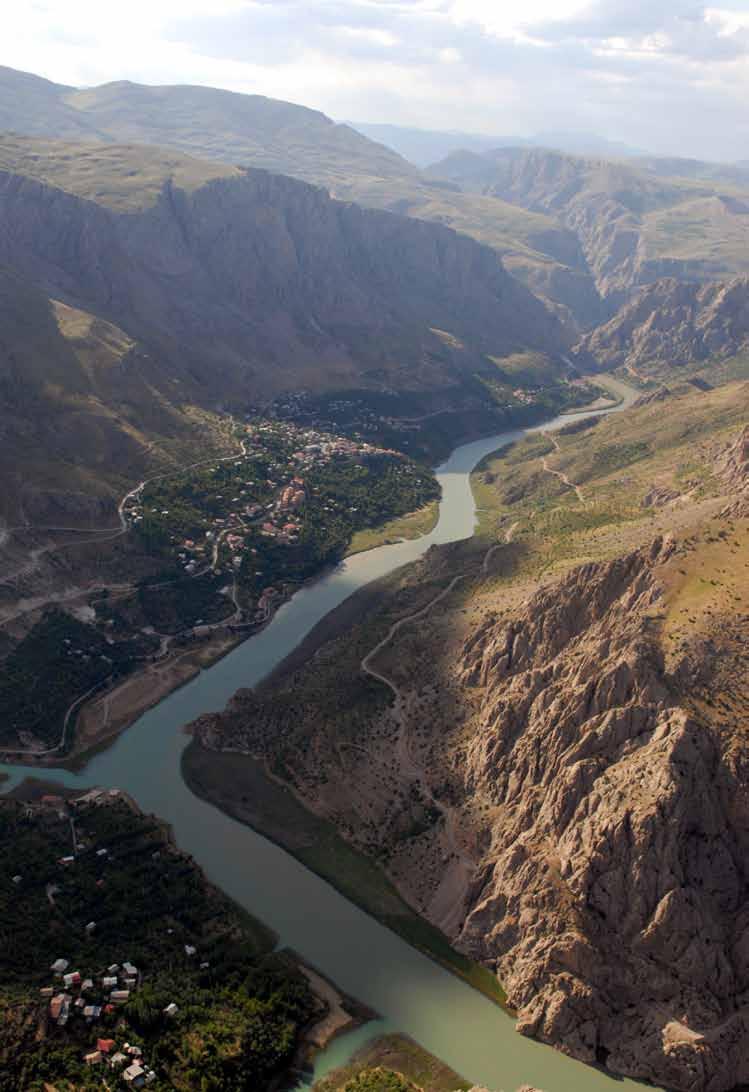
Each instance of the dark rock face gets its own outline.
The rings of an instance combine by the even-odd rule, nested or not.
[[[636,368],[654,363],[679,365],[734,355],[749,345],[749,277],[738,277],[726,282],[702,284],[684,283],[672,278],[660,280],[643,289],[608,322],[582,339],[577,349],[591,355],[602,365],[613,368],[622,364]]]
[[[434,395],[442,408],[463,408],[475,394],[474,373],[487,366],[486,356],[530,347],[563,353],[568,342],[557,319],[503,268],[494,251],[441,226],[332,200],[322,189],[262,170],[220,169],[177,154],[131,146],[86,146],[9,137],[0,147],[0,303],[0,456],[6,488],[0,502],[0,519],[19,522],[24,494],[29,514],[56,510],[69,492],[71,511],[77,511],[74,493],[90,490],[108,497],[145,473],[153,446],[200,442],[201,427],[191,409],[223,410],[257,404],[283,390],[388,389],[416,391],[427,406]]]
[[[446,228],[333,201],[318,188],[262,171],[250,171],[238,178],[215,180],[189,194],[166,183],[155,206],[123,215],[30,178],[0,173],[0,260],[51,295],[104,316],[173,362],[178,376],[186,372],[215,396],[218,382],[253,395],[302,386],[323,388],[359,384],[371,373],[401,386],[445,385],[464,369],[474,371],[484,352],[502,353],[525,347],[560,350],[565,343],[557,320],[503,269],[494,252]],[[433,329],[447,330],[465,347],[449,351]]]

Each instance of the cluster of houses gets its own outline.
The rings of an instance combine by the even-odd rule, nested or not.
[[[114,1070],[129,1087],[136,1089],[153,1084],[157,1079],[157,1073],[145,1063],[142,1048],[136,1044],[125,1043],[119,1049],[115,1040],[110,1038],[98,1038],[96,1044],[96,1049],[84,1055],[84,1062],[91,1067],[106,1065],[110,1070]]]
[[[324,401],[324,414],[322,408],[309,391],[302,390],[283,394],[265,411],[269,417],[278,420],[288,420],[308,423],[311,427],[328,431],[335,429],[337,420],[345,420],[347,428],[361,432],[374,432],[381,431],[384,424],[390,423],[388,418],[370,408],[362,398],[338,398]]]
[[[75,1014],[90,1024],[116,1012],[117,1007],[125,1004],[139,984],[140,976],[138,968],[129,961],[109,965],[103,973],[96,977],[83,977],[79,970],[69,971],[69,960],[59,957],[52,964],[50,969],[58,984],[44,987],[40,990],[41,997],[49,1000],[49,1018],[60,1027],[64,1027]],[[83,1061],[90,1066],[105,1066],[116,1071],[127,1085],[136,1089],[153,1083],[157,1078],[156,1072],[144,1063],[142,1047],[125,1043],[120,1050],[113,1038],[98,1038],[94,1049],[84,1054]],[[172,1001],[164,1010],[164,1015],[171,1018],[178,1014],[178,1006]],[[195,948],[186,944],[186,954],[195,954]]]
[[[129,1000],[131,992],[138,987],[139,969],[127,960],[122,965],[113,964],[108,967],[105,973],[97,977],[83,977],[79,970],[68,971],[69,961],[60,957],[51,966],[52,975],[59,980],[59,984],[42,987],[40,991],[42,998],[49,999],[49,1016],[59,1026],[65,1026],[72,1015],[77,1013],[90,1022],[97,1020],[105,1013],[112,1013],[117,1006],[125,1004]]]
[[[303,472],[342,456],[363,460],[383,454],[400,457],[400,453],[364,442],[330,434],[311,428],[303,429],[286,422],[269,422],[246,426],[247,459],[257,455],[268,457],[268,439],[281,440],[286,446],[296,448],[287,459],[272,460],[268,465],[269,472],[287,480],[280,483],[270,478],[263,482],[264,488],[276,489],[275,496],[268,502],[246,501],[248,489],[259,484],[248,480],[237,491],[237,495],[226,499],[231,508],[224,516],[214,516],[202,542],[187,538],[175,547],[177,559],[187,575],[195,575],[212,551],[215,566],[219,557],[215,545],[222,543],[228,548],[233,569],[240,569],[244,554],[254,552],[248,531],[255,532],[280,544],[289,545],[297,542],[302,528],[302,511],[308,496]],[[126,513],[133,522],[137,522],[142,511],[136,498]],[[274,593],[272,589],[264,604],[258,604],[258,611],[264,614]],[[240,458],[234,465],[240,469],[245,463]],[[223,500],[223,494],[216,494],[214,500]],[[163,510],[160,515],[168,516],[168,510]]]
[[[303,528],[303,510],[309,495],[304,474],[341,456],[362,461],[382,455],[403,458],[401,453],[362,441],[334,435],[314,427],[303,427],[279,418],[246,424],[244,428],[244,456],[235,460],[234,467],[241,471],[249,460],[261,458],[271,476],[262,482],[238,480],[233,487],[234,496],[217,493],[211,501],[226,501],[227,512],[212,517],[202,540],[186,538],[174,544],[176,559],[186,576],[197,576],[211,568],[218,574],[227,561],[235,572],[241,568],[244,560],[258,553],[258,536],[282,545],[292,545],[298,542]],[[283,593],[269,586],[262,593],[255,609],[254,621],[262,621],[268,618],[275,602]],[[133,526],[143,521],[144,510],[142,494],[130,498],[124,514]],[[272,497],[260,503],[256,498],[259,485],[267,498],[269,489],[273,491]],[[151,515],[168,517],[169,511],[150,508]],[[290,396],[288,409],[295,405],[295,396]]]

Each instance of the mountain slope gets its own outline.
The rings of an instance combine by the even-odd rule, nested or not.
[[[73,149],[67,145],[14,140],[0,150],[0,261],[48,290],[122,324],[129,334],[162,343],[163,352],[198,357],[230,372],[242,389],[261,395],[299,385],[329,386],[332,379],[349,385],[374,367],[415,386],[430,372],[447,379],[445,343],[431,329],[445,329],[463,342],[465,359],[472,367],[483,351],[503,355],[523,344],[553,351],[563,346],[558,324],[529,293],[504,272],[494,252],[448,229],[331,200],[323,191],[279,175],[221,167],[134,146]],[[37,156],[33,177],[28,171],[28,155]]]
[[[161,458],[185,458],[198,443],[209,448],[220,442],[210,415],[199,415],[174,394],[174,380],[164,366],[119,327],[94,315],[48,298],[42,291],[6,269],[0,268],[0,455],[1,466],[0,523],[113,525],[114,498],[159,461],[152,450],[157,447]]]
[[[48,460],[62,434],[41,439],[40,420],[76,401],[92,429],[89,464],[120,473],[127,460],[113,457],[126,436],[137,446],[178,430],[188,408],[245,407],[285,390],[393,387],[460,398],[462,385],[486,365],[485,354],[503,356],[523,346],[555,353],[567,345],[558,323],[529,292],[505,272],[493,251],[449,229],[331,200],[324,191],[286,177],[209,163],[143,146],[88,145],[10,138],[0,142],[0,265],[8,271],[2,311],[6,405],[11,421],[3,447],[12,465],[33,466],[32,454]],[[65,334],[64,307],[88,315],[88,364],[84,367]],[[128,427],[114,421],[126,403]],[[29,439],[20,445],[19,428]]]
[[[0,67],[0,130],[65,139],[148,143],[242,166],[262,167],[326,187],[333,196],[451,226],[495,248],[510,263],[512,271],[539,294],[558,305],[563,316],[579,315],[587,326],[598,316],[599,299],[571,234],[552,219],[514,206],[458,192],[459,188],[428,177],[390,149],[314,110],[285,102],[202,87],[149,87],[121,81],[83,90],[53,84],[32,75]]]
[[[683,365],[737,354],[749,345],[749,278],[745,276],[728,281],[703,284],[681,283],[671,278],[657,281],[643,289],[608,322],[584,337],[578,348],[606,367],[646,368],[653,364]]]
[[[491,196],[552,217],[575,234],[599,292],[611,310],[624,300],[633,288],[665,276],[689,280],[723,279],[732,274],[749,272],[749,175],[743,189],[706,178],[692,167],[692,178],[661,177],[650,162],[646,171],[626,162],[579,158],[545,150],[500,149],[487,154],[457,153],[431,169],[430,174],[473,192]]]
[[[246,788],[240,771],[228,792],[220,773],[243,752],[271,763],[315,814],[333,822],[347,839],[378,862],[411,905],[447,934],[460,950],[497,971],[522,1031],[607,1070],[685,1092],[725,1092],[748,1080],[746,1043],[749,1033],[746,870],[749,695],[746,672],[749,542],[749,383],[703,392],[691,389],[604,419],[572,423],[552,436],[537,433],[492,455],[472,476],[481,518],[478,538],[431,551],[331,625],[263,685],[237,694],[222,715],[204,717],[194,725],[201,746],[188,757],[204,794],[239,814]],[[210,751],[229,751],[214,767]]]
[[[281,173],[313,173],[317,182],[334,185],[336,180],[368,172],[379,175],[416,173],[412,166],[388,149],[369,140],[348,126],[336,124],[319,111],[281,101],[193,85],[153,87],[121,81],[82,90],[53,83],[40,77],[0,66],[0,131],[67,139],[151,144],[172,148],[201,157],[266,168]]]

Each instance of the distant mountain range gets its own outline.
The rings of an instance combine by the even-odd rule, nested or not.
[[[464,192],[497,199],[548,217],[575,235],[584,269],[588,271],[609,315],[638,287],[666,276],[693,281],[718,280],[749,271],[749,172],[694,161],[650,160],[629,162],[575,157],[539,149],[498,149],[489,153],[456,152],[429,170],[432,177],[460,186]],[[684,170],[682,177],[670,172]]]
[[[642,150],[592,134],[568,132],[547,132],[524,138],[513,135],[500,135],[496,136],[455,131],[436,131],[379,123],[347,122],[351,127],[371,139],[380,142],[418,167],[425,168],[456,151],[466,150],[480,153],[506,147],[537,147],[555,149],[578,155],[598,155],[618,158],[643,155]]]
[[[37,478],[52,489],[64,480],[90,492],[92,467],[139,467],[152,440],[191,436],[191,405],[205,410],[299,386],[321,389],[369,384],[430,391],[458,386],[490,356],[528,349],[558,354],[631,303],[639,289],[664,278],[717,285],[749,272],[749,171],[689,160],[607,160],[527,147],[455,152],[424,172],[390,148],[303,106],[203,87],[147,87],[122,81],[80,90],[7,68],[0,70],[0,132],[22,134],[0,138],[0,399],[6,424],[2,453],[20,484],[38,456]],[[77,450],[91,455],[73,469]]]

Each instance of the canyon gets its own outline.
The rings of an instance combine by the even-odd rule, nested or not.
[[[310,660],[255,691],[240,691],[223,715],[203,717],[195,726],[204,764],[212,751],[242,752],[268,763],[316,815],[330,819],[351,843],[377,861],[412,906],[445,932],[458,949],[497,972],[522,1031],[607,1070],[687,1092],[727,1090],[747,1080],[743,1044],[747,1031],[743,860],[747,825],[744,803],[747,629],[745,568],[749,554],[747,386],[734,384],[710,394],[684,390],[670,396],[669,435],[654,439],[653,423],[663,415],[663,402],[647,401],[624,417],[561,431],[554,462],[584,489],[584,499],[541,466],[550,447],[542,434],[475,474],[483,500],[499,488],[496,529],[480,540],[432,550],[416,567],[396,575],[382,601],[339,636],[322,642]],[[558,527],[556,536],[538,534],[543,521]],[[648,451],[633,448],[647,434]],[[362,668],[375,678],[363,686]]]
[[[110,725],[112,691],[76,698],[80,749],[102,743],[159,701],[135,726],[130,772],[153,806],[195,811],[194,844],[246,847],[256,834],[236,828],[204,800],[266,833],[405,938],[513,1012],[518,1031],[589,1065],[582,1082],[628,1077],[682,1092],[727,1092],[749,1082],[749,920],[747,916],[747,640],[749,636],[749,384],[749,174],[744,167],[646,157],[610,160],[533,147],[457,151],[425,170],[324,114],[285,102],[200,87],[148,87],[123,81],[81,90],[0,68],[0,599],[4,664],[53,604],[69,605],[78,620],[119,627],[127,595],[146,596],[162,562],[137,555],[124,509],[150,482],[208,462],[241,464],[252,428],[299,419],[316,425],[302,446],[341,442],[331,408],[383,455],[435,462],[459,440],[532,424],[482,460],[471,479],[477,510],[458,501],[460,530],[394,546],[403,568],[372,555],[372,583],[346,574],[368,572],[367,554],[323,575],[319,593],[331,613],[307,636],[306,586],[293,597],[303,620],[292,633],[278,610],[287,662],[274,661],[272,610],[239,669],[241,633],[227,630],[161,664],[176,634],[131,621],[153,662]],[[239,533],[220,594],[229,619],[244,624],[233,567],[245,529],[235,510],[250,481],[240,481],[212,521]],[[193,797],[177,775],[181,745],[146,735],[162,715],[172,730],[193,719],[182,768]],[[311,482],[300,480],[293,540],[312,510]],[[169,551],[195,547],[192,530],[175,520]],[[108,781],[121,774],[113,751],[90,762]],[[212,660],[224,656],[201,702],[192,702]],[[172,771],[165,795],[144,753]],[[244,873],[236,888],[248,902],[259,895]],[[287,875],[268,846],[257,857]],[[267,581],[276,607],[291,594]],[[98,620],[92,598],[113,596]],[[268,491],[280,484],[258,462]],[[159,510],[182,504],[177,489]],[[449,461],[441,485],[451,495]]]

